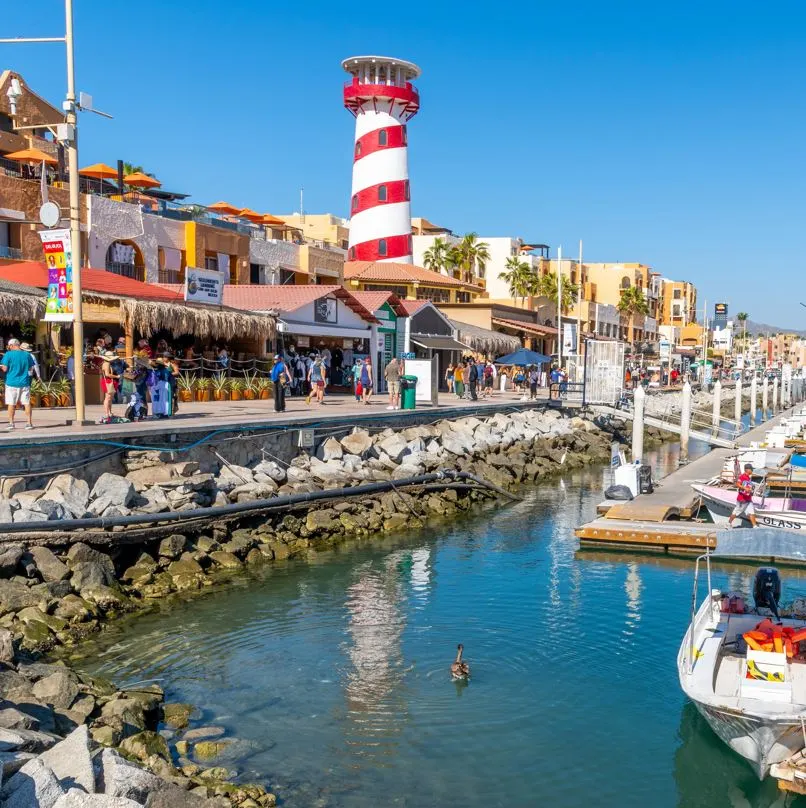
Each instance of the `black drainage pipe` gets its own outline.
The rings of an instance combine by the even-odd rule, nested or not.
[[[383,481],[345,488],[306,492],[247,502],[182,511],[153,514],[137,514],[108,518],[71,519],[13,523],[0,523],[0,535],[7,533],[62,531],[86,529],[108,529],[116,527],[187,521],[208,518],[213,519],[227,516],[280,508],[304,503],[382,493],[398,488],[445,481],[470,480],[511,500],[519,500],[517,496],[471,473],[445,470],[393,481]]]

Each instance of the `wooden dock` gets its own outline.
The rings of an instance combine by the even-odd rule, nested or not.
[[[577,528],[575,534],[584,546],[616,547],[658,552],[676,552],[701,554],[706,548],[716,546],[716,528],[714,524],[692,521],[699,508],[699,497],[690,484],[697,482],[703,482],[719,475],[727,458],[735,454],[736,450],[717,448],[700,458],[678,469],[663,479],[652,494],[642,494],[628,502],[603,503],[598,518]],[[754,441],[763,441],[766,432],[792,411],[787,411],[743,434],[738,441],[739,447],[747,447]]]

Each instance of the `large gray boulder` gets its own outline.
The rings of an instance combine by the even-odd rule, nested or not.
[[[271,460],[263,460],[254,467],[253,471],[257,474],[265,474],[276,482],[281,483],[286,480],[286,470],[276,462]]]
[[[0,524],[7,524],[13,522],[13,512],[18,509],[19,505],[15,500],[7,499],[0,499]]]
[[[0,751],[23,751],[37,753],[42,752],[54,745],[59,739],[58,737],[42,731],[18,728],[13,730],[0,728]]]
[[[71,581],[73,588],[80,593],[86,590],[93,589],[103,586],[111,585],[113,581],[108,574],[108,572],[100,562],[81,562],[74,565]]]
[[[78,695],[79,689],[75,675],[66,668],[55,672],[39,680],[33,685],[33,693],[39,701],[57,708],[68,708]]]
[[[171,789],[171,783],[145,770],[123,758],[118,752],[107,748],[102,751],[100,755],[96,757],[94,762],[96,779],[96,790],[109,796],[127,798],[143,805],[148,798],[149,794]]]
[[[40,760],[53,772],[65,790],[75,787],[79,787],[88,794],[95,793],[95,778],[89,750],[89,734],[87,726],[83,724],[77,727],[63,740],[56,744],[40,756]]]
[[[50,480],[46,487],[44,497],[52,501],[61,503],[70,514],[72,518],[82,518],[86,513],[89,503],[90,492],[88,482],[68,474],[60,474]]]
[[[13,523],[23,523],[49,521],[47,515],[40,511],[24,507],[21,507],[13,512]]]
[[[115,568],[111,558],[106,554],[96,550],[84,543],[78,542],[70,547],[66,555],[66,562],[69,568],[74,569],[78,563],[92,562],[100,564],[104,569],[107,575],[113,580],[115,576]]]
[[[69,568],[61,561],[56,556],[50,549],[42,546],[34,546],[27,550],[44,582],[55,582],[63,580],[69,576]]]
[[[139,469],[128,472],[125,479],[131,482],[137,492],[141,492],[153,485],[168,481],[174,479],[175,475],[173,466],[167,464]]]
[[[0,577],[10,577],[14,575],[17,566],[24,554],[24,549],[23,545],[14,543],[0,547]]]
[[[34,758],[21,767],[3,786],[0,795],[3,808],[53,808],[65,791],[54,773],[38,758]]]
[[[227,492],[239,486],[254,482],[253,471],[247,467],[232,464],[228,465],[223,465],[219,473],[216,483],[218,489]]]
[[[455,455],[460,456],[471,454],[473,453],[475,446],[472,433],[462,432],[454,432],[444,434],[441,441],[443,449]]]
[[[103,794],[86,794],[79,789],[72,789],[58,799],[52,808],[142,808],[141,804],[128,798],[111,796]]]
[[[345,452],[355,455],[363,456],[369,451],[372,446],[372,439],[370,435],[366,430],[356,427],[350,434],[342,438],[340,442]]]
[[[42,596],[32,590],[22,582],[16,579],[6,580],[0,578],[0,615],[9,612],[16,612],[29,606],[35,606],[42,602]]]
[[[0,628],[0,664],[4,665],[8,665],[12,663],[14,659],[13,636],[10,630],[4,628]]]
[[[149,794],[148,798],[145,803],[145,808],[213,808],[221,805],[219,798],[211,799],[186,791],[175,785],[171,785],[170,788]],[[72,805],[66,808],[73,808]]]
[[[341,460],[344,453],[342,446],[336,438],[329,437],[319,446],[316,452],[316,457],[320,460],[324,462],[331,460]]]
[[[133,503],[136,493],[132,482],[123,477],[106,472],[100,476],[90,492],[91,509],[93,513],[101,513],[108,507],[113,505],[129,507]]]
[[[403,455],[408,452],[408,443],[401,433],[393,433],[393,434],[378,441],[374,447],[376,453],[380,457],[380,451],[386,455],[396,464],[401,462]]]

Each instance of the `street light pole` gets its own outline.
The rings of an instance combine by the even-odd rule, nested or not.
[[[85,396],[83,352],[84,348],[82,290],[81,284],[82,250],[81,238],[77,116],[75,81],[73,28],[73,0],[65,0],[67,91],[65,107],[68,132],[71,136],[67,145],[71,241],[72,253],[73,313],[73,349],[76,422],[79,426],[85,419]]]
[[[85,389],[83,371],[83,318],[81,288],[82,249],[81,240],[79,178],[77,140],[77,112],[75,80],[73,32],[73,0],[65,0],[65,37],[1,38],[0,44],[47,43],[65,43],[66,49],[67,92],[64,104],[66,137],[64,141],[68,160],[68,168],[73,296],[73,341],[75,380],[75,397],[76,423],[81,424],[85,418]]]

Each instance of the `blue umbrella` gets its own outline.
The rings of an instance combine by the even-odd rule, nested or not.
[[[500,357],[495,360],[495,364],[510,365],[527,366],[526,365],[547,363],[551,361],[551,357],[523,348],[513,353]]]

